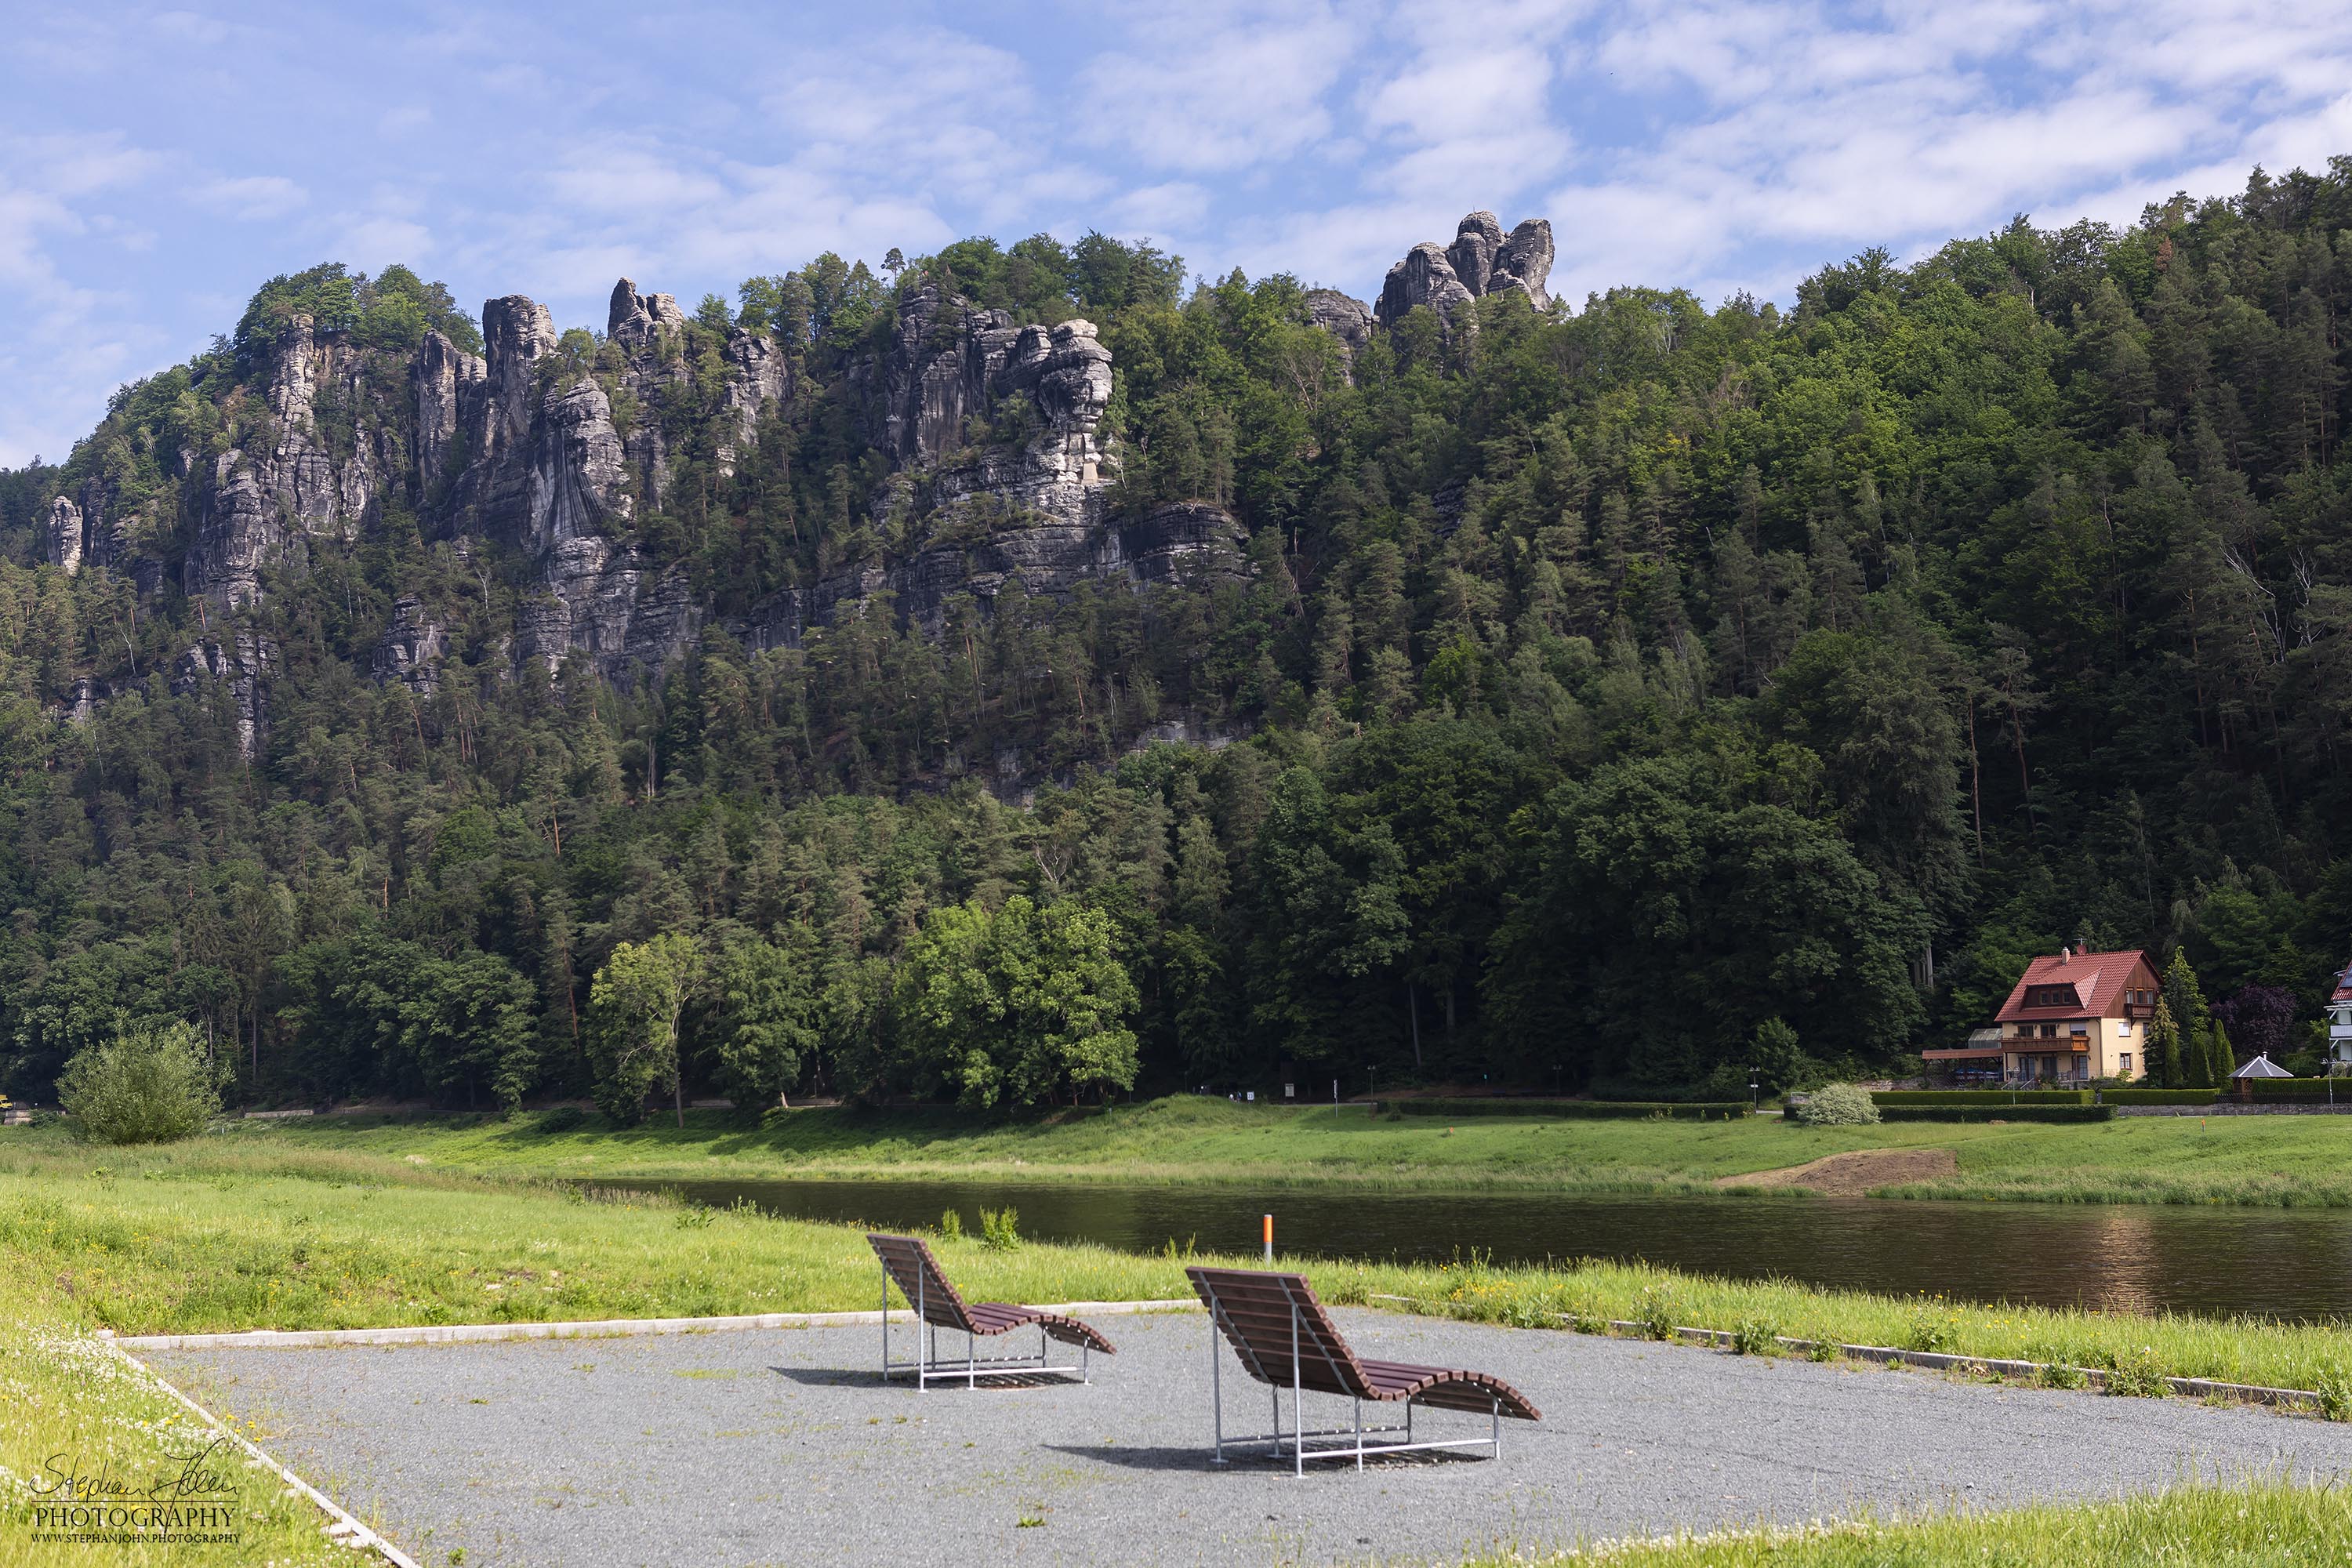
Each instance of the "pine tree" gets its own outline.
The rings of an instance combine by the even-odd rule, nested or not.
[[[2147,1078],[2154,1086],[2163,1088],[2181,1087],[2182,1066],[2179,1032],[2168,1001],[2160,996],[2147,1029],[2145,1067]]]
[[[2222,1026],[2217,1019],[2210,1023],[2207,1035],[2207,1048],[2210,1078],[2217,1087],[2227,1087],[2239,1063]]]
[[[2203,1047],[2210,1014],[2197,975],[2182,951],[2176,949],[2163,974],[2163,1000],[2168,1004],[2186,1057],[2196,1057]]]
[[[2184,1032],[2185,1037],[2179,1053],[2184,1061],[2185,1075],[2182,1080],[2183,1087],[2203,1089],[2216,1087],[2211,1071],[2209,1032]]]

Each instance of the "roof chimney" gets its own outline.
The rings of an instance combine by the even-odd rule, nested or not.
[[[2071,962],[2072,951],[2070,946],[2062,946],[2062,964]]]

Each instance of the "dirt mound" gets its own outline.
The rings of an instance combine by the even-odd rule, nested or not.
[[[1858,1151],[1830,1155],[1795,1167],[1722,1177],[1715,1184],[1719,1187],[1802,1187],[1828,1195],[1860,1196],[1878,1188],[1957,1174],[1956,1154],[1948,1148]]]

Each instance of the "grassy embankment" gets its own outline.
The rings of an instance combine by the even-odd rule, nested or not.
[[[263,1147],[413,1156],[440,1166],[567,1176],[733,1178],[832,1176],[1394,1184],[1422,1187],[1532,1185],[1612,1192],[1713,1191],[1717,1180],[1799,1164],[1853,1150],[1949,1148],[1958,1174],[1892,1189],[1904,1197],[2352,1206],[2352,1117],[2126,1118],[2105,1123],[2048,1126],[1916,1123],[1809,1130],[1770,1117],[1720,1122],[1420,1117],[1378,1120],[1360,1109],[1246,1107],[1214,1099],[1174,1098],[1092,1114],[983,1122],[951,1112],[813,1110],[772,1114],[757,1124],[722,1113],[689,1113],[683,1131],[664,1122],[615,1130],[596,1117],[569,1132],[540,1132],[540,1118],[449,1117],[414,1121],[339,1117],[240,1126],[230,1135]]]
[[[54,1453],[108,1459],[117,1470],[144,1477],[194,1438],[194,1425],[158,1392],[129,1377],[91,1377],[95,1327],[131,1332],[644,1316],[867,1307],[877,1293],[872,1258],[855,1229],[688,1208],[659,1199],[590,1200],[535,1179],[462,1173],[366,1153],[303,1150],[294,1141],[217,1136],[161,1150],[97,1150],[45,1133],[0,1142],[0,1401],[13,1415],[0,1433],[11,1504],[0,1519],[0,1567],[74,1559],[28,1537],[23,1483]],[[1394,1294],[1462,1318],[1527,1326],[1631,1318],[2117,1368],[2143,1390],[2161,1373],[2333,1389],[2352,1405],[2347,1351],[2329,1329],[1964,1306],[1696,1279],[1636,1266],[1498,1269],[1309,1262],[1318,1290],[1343,1304]],[[1731,1541],[1641,1550],[1612,1559],[1637,1564],[2057,1562],[2044,1545],[2063,1540],[2104,1561],[2152,1560],[2159,1542],[2204,1561],[2295,1561],[2287,1549],[2342,1536],[2341,1498],[2284,1488],[2047,1511],[2029,1534],[1971,1520],[1893,1523],[1800,1542]],[[969,1240],[939,1244],[951,1272],[976,1296],[1012,1300],[1148,1299],[1185,1294],[1179,1259],[1034,1244],[1006,1254]],[[254,1472],[236,1468],[247,1538],[239,1547],[186,1547],[187,1562],[303,1563],[331,1556],[313,1516]],[[88,1561],[181,1561],[92,1548]]]
[[[131,1332],[715,1314],[871,1307],[878,1292],[877,1268],[856,1228],[687,1207],[650,1196],[603,1202],[541,1181],[468,1175],[365,1154],[315,1152],[214,1137],[156,1151],[96,1150],[61,1141],[0,1151],[0,1246],[19,1305],[58,1321]],[[1710,1281],[1638,1265],[1589,1264],[1559,1269],[1317,1261],[1303,1263],[1327,1299],[1353,1304],[1397,1295],[1466,1318],[1526,1326],[1652,1317],[1718,1329],[1761,1323],[1789,1335],[2307,1387],[2352,1367],[2352,1348],[2335,1329],[1927,1302],[1765,1282]],[[969,1291],[993,1300],[1127,1300],[1188,1297],[1180,1259],[1085,1246],[1032,1245],[1003,1254],[970,1239],[940,1243],[947,1262]]]
[[[1865,1520],[1809,1531],[1747,1534],[1679,1542],[1636,1542],[1549,1559],[1560,1568],[1591,1563],[1621,1568],[2077,1568],[2089,1563],[2104,1568],[2295,1568],[2344,1563],[2352,1531],[2352,1500],[2344,1489],[2262,1482],[2241,1488],[2199,1486],[2089,1506],[2044,1504],[2011,1511],[1898,1521]],[[1529,1559],[1516,1557],[1480,1560],[1473,1568],[1527,1568]]]

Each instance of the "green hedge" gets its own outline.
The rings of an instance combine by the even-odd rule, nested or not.
[[[1434,1099],[1397,1100],[1380,1103],[1380,1110],[1412,1115],[1461,1117],[1511,1116],[1577,1119],[1646,1119],[1656,1117],[1682,1120],[1730,1120],[1748,1115],[1751,1107],[1743,1102],[1642,1102],[1522,1099]]]
[[[2104,1102],[2117,1105],[2200,1105],[2212,1103],[2218,1095],[2216,1090],[2206,1089],[2119,1088],[2104,1090]]]
[[[1882,1108],[1918,1105],[2035,1105],[2089,1104],[2092,1091],[2084,1089],[1979,1089],[1873,1091],[1872,1099]]]
[[[2069,1103],[2063,1104],[1981,1105],[1921,1105],[1881,1106],[1880,1114],[1883,1121],[1983,1122],[1996,1121],[2017,1122],[2095,1122],[2114,1119],[2115,1106]]]
[[[2249,1080],[2254,1101],[2326,1101],[2330,1097],[2329,1080],[2324,1078]],[[2339,1100],[2352,1101],[2352,1079],[2340,1079],[2334,1085],[2333,1095]],[[2234,1086],[2219,1091],[2221,1098],[2232,1098],[2235,1092]]]

